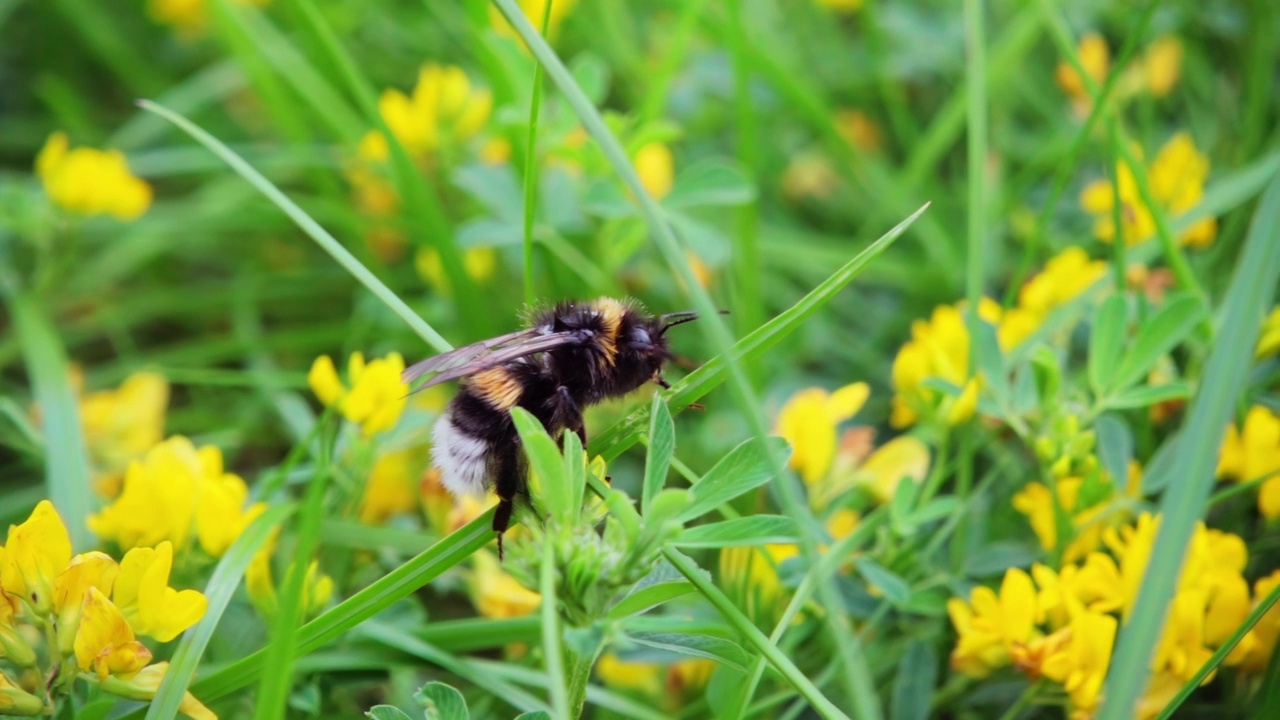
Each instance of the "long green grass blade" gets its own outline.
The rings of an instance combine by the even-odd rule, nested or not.
[[[286,214],[310,237],[345,269],[399,316],[422,338],[437,351],[444,352],[452,349],[452,345],[411,309],[389,288],[361,263],[336,239],[268,180],[224,144],[187,119],[147,100],[139,100],[139,106],[164,118],[184,131],[220,158]]]
[[[1280,274],[1280,176],[1275,177],[1261,199],[1221,311],[1215,341],[1207,359],[1202,383],[1190,407],[1172,465],[1178,472],[1178,482],[1170,483],[1161,505],[1162,520],[1134,609],[1121,629],[1105,686],[1105,699],[1099,715],[1100,720],[1121,720],[1132,716],[1135,704],[1147,681],[1149,660],[1164,624],[1165,615],[1175,591],[1178,572],[1196,522],[1203,516],[1213,484],[1219,446],[1245,382],[1264,312],[1271,303]]]
[[[534,272],[534,226],[537,210],[537,182],[539,177],[540,167],[537,149],[538,125],[541,105],[543,80],[542,65],[535,59],[535,65],[530,106],[523,183],[524,189],[523,244],[523,273],[524,295],[526,305],[533,306],[537,299]],[[553,4],[553,0],[546,1],[541,22],[541,33],[545,37],[547,33]]]
[[[984,293],[984,280],[987,228],[986,172],[987,136],[987,88],[984,7],[982,0],[965,0],[964,7],[967,52],[966,77],[968,192],[968,238],[966,284],[966,294],[969,304],[969,312],[974,313]]]
[[[543,538],[542,555],[539,576],[539,589],[542,599],[540,613],[542,621],[542,640],[543,658],[548,678],[549,693],[556,717],[570,717],[570,700],[566,681],[564,661],[561,640],[561,633],[556,596],[556,572],[554,545],[549,538]]]
[[[39,298],[31,293],[24,292],[9,297],[9,304],[15,333],[20,342],[32,388],[34,399],[40,411],[45,451],[45,473],[47,493],[67,528],[74,548],[85,552],[95,546],[95,540],[86,523],[92,504],[91,475],[76,393],[71,384],[71,376],[65,349]]]
[[[147,711],[146,720],[160,720],[176,717],[183,696],[195,675],[204,653],[252,558],[265,543],[274,529],[297,508],[292,504],[278,504],[270,507],[249,526],[235,541],[218,563],[204,591],[208,604],[205,615],[196,626],[184,633],[170,661],[169,669]]]

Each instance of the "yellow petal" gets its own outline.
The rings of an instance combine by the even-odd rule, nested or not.
[[[136,672],[145,666],[151,657],[150,651],[135,639],[133,631],[119,609],[98,588],[90,588],[87,593],[79,627],[73,644],[78,667],[85,671],[94,670],[101,679],[109,674],[126,675]]]
[[[338,375],[332,359],[327,355],[322,355],[315,360],[308,375],[308,383],[319,400],[326,406],[331,406],[345,394],[345,389]]]
[[[671,151],[665,144],[654,142],[645,145],[635,152],[634,164],[644,187],[653,198],[659,200],[665,197],[672,190],[674,179],[674,161]]]
[[[838,423],[850,419],[862,408],[869,396],[870,390],[869,386],[863,382],[856,382],[838,389],[831,395],[827,405],[828,413],[833,422]]]
[[[114,595],[121,610],[138,633],[152,637],[162,642],[168,642],[203,617],[208,601],[200,592],[193,590],[177,591],[167,585],[172,564],[172,545],[166,541],[154,548],[137,548],[127,553],[121,564]]]
[[[53,590],[56,577],[64,570],[71,559],[72,548],[68,532],[53,506],[48,500],[42,500],[24,523],[10,527],[4,553],[0,560],[0,587],[5,592],[20,597],[42,614],[53,608]]]
[[[117,563],[105,553],[95,551],[75,556],[56,580],[54,588],[54,607],[58,614],[57,629],[60,648],[69,653],[72,649],[84,602],[90,588],[96,588],[105,595],[111,594],[119,569]]]
[[[859,470],[859,474],[869,478],[869,488],[879,502],[886,502],[893,497],[899,482],[904,479],[917,483],[923,482],[928,473],[930,462],[929,450],[925,444],[913,436],[900,436],[879,447],[868,457]]]

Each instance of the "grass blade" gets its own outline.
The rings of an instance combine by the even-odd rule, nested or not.
[[[79,401],[72,386],[66,351],[37,296],[25,292],[10,297],[10,309],[16,336],[20,341],[36,403],[40,409],[45,451],[45,471],[47,494],[68,529],[74,547],[85,552],[95,545],[95,540],[86,523],[92,504],[91,474],[79,410]]]
[[[548,678],[549,693],[556,717],[573,717],[570,713],[570,701],[566,681],[556,597],[556,572],[554,546],[548,537],[543,537],[542,558],[539,576],[539,588],[542,598],[541,608],[543,657]]]
[[[176,717],[179,707],[211,639],[254,554],[264,545],[273,529],[296,509],[293,504],[273,505],[249,526],[232,545],[219,561],[204,591],[209,603],[205,615],[196,626],[184,633],[170,661],[170,667],[147,711],[146,720],[159,720]]]
[[[422,338],[438,352],[448,352],[453,346],[411,309],[389,288],[361,263],[336,239],[274,185],[224,144],[187,119],[161,106],[146,100],[139,100],[139,106],[164,118],[184,131],[220,158],[286,214],[310,237],[345,269],[399,316]]]
[[[537,133],[542,94],[543,76],[541,63],[534,57],[534,74],[528,124],[528,131],[524,172],[523,264],[524,297],[526,305],[533,306],[537,299],[534,275],[534,227],[537,205],[536,185],[539,173],[537,146]],[[542,36],[546,36],[554,0],[547,0],[544,7],[541,28]]]
[[[984,18],[985,9],[982,0],[967,0],[963,3],[967,51],[966,78],[968,193],[968,251],[966,281],[966,296],[969,302],[969,312],[976,315],[978,304],[984,293],[984,250],[986,242],[986,223],[987,207],[985,194],[987,141],[987,87]]]
[[[1280,176],[1275,177],[1261,199],[1225,300],[1215,342],[1206,361],[1204,378],[1193,401],[1172,462],[1180,474],[1180,481],[1170,484],[1161,504],[1162,520],[1131,618],[1121,629],[1105,687],[1105,699],[1099,715],[1100,720],[1118,720],[1132,716],[1136,702],[1147,682],[1149,661],[1164,624],[1165,615],[1176,588],[1177,575],[1196,522],[1203,516],[1214,481],[1214,471],[1223,432],[1243,388],[1262,319],[1280,276],[1280,243],[1275,236],[1280,224]]]

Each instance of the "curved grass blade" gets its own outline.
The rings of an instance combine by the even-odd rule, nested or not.
[[[138,100],[139,106],[164,118],[184,131],[220,158],[278,207],[324,250],[403,320],[422,338],[438,352],[447,352],[454,347],[447,341],[358,260],[337,240],[273,184],[223,143],[184,117],[148,100]]]
[[[211,639],[254,554],[264,545],[273,529],[297,508],[292,504],[273,505],[254,521],[235,541],[216,566],[204,591],[209,606],[198,624],[183,635],[170,661],[170,666],[146,714],[146,720],[159,720],[176,717],[179,707]]]
[[[1207,360],[1203,380],[1193,401],[1175,453],[1173,467],[1178,468],[1179,482],[1169,484],[1161,505],[1162,520],[1134,609],[1119,633],[1117,646],[1104,688],[1104,702],[1099,715],[1100,720],[1118,720],[1132,716],[1136,702],[1147,681],[1149,660],[1163,626],[1185,552],[1196,522],[1203,516],[1214,481],[1214,470],[1223,432],[1243,388],[1262,320],[1280,276],[1280,243],[1276,236],[1280,223],[1280,176],[1275,177],[1261,199],[1224,303],[1215,340]]]
[[[370,585],[300,628],[296,643],[296,654],[300,656],[322,647],[428,583],[493,540],[491,525],[494,511],[491,509]],[[190,690],[204,702],[213,701],[250,684],[264,672],[265,650],[259,650],[195,683]],[[125,716],[130,720],[142,719],[143,713],[139,711]]]
[[[549,693],[556,717],[570,717],[570,699],[567,685],[561,639],[561,629],[557,612],[556,589],[556,573],[554,547],[549,538],[543,537],[542,558],[539,576],[539,588],[542,598],[540,613],[542,621],[542,644],[545,667],[547,672]]]
[[[86,550],[94,546],[95,540],[86,523],[92,499],[90,471],[79,411],[79,401],[73,388],[65,348],[35,295],[24,292],[11,297],[9,304],[15,332],[21,344],[35,400],[40,409],[45,451],[45,473],[48,496],[67,528],[75,548]]]
[[[1173,713],[1204,681],[1207,676],[1218,668],[1228,655],[1252,628],[1280,599],[1280,585],[1278,585],[1258,604],[1237,629],[1215,652],[1186,683],[1157,716],[1156,720],[1167,720]],[[1274,691],[1264,683],[1265,692],[1269,693]]]
[[[864,268],[896,241],[927,208],[926,204],[886,233],[841,267],[792,306],[736,343],[728,354],[737,358],[751,358],[759,355],[776,345],[859,275]],[[726,356],[722,354],[713,358],[679,381],[672,383],[672,388],[662,393],[673,414],[684,409],[719,385],[724,379]],[[650,425],[651,407],[644,406],[592,439],[592,451],[611,461],[640,440]]]

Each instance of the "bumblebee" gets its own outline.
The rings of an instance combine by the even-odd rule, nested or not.
[[[527,468],[509,411],[517,405],[534,415],[558,442],[566,431],[575,432],[586,446],[583,411],[591,405],[629,393],[650,381],[669,388],[661,373],[665,363],[673,357],[666,334],[671,327],[696,319],[697,314],[689,311],[650,316],[634,301],[604,297],[589,301],[564,301],[533,313],[523,330],[462,347],[417,363],[404,371],[401,379],[410,384],[427,374],[433,375],[414,391],[453,380],[461,380],[459,391],[433,426],[432,463],[440,470],[442,484],[455,496],[466,494],[482,495],[491,487],[500,499],[493,522],[502,555],[502,534],[509,525],[517,495],[527,494]]]

